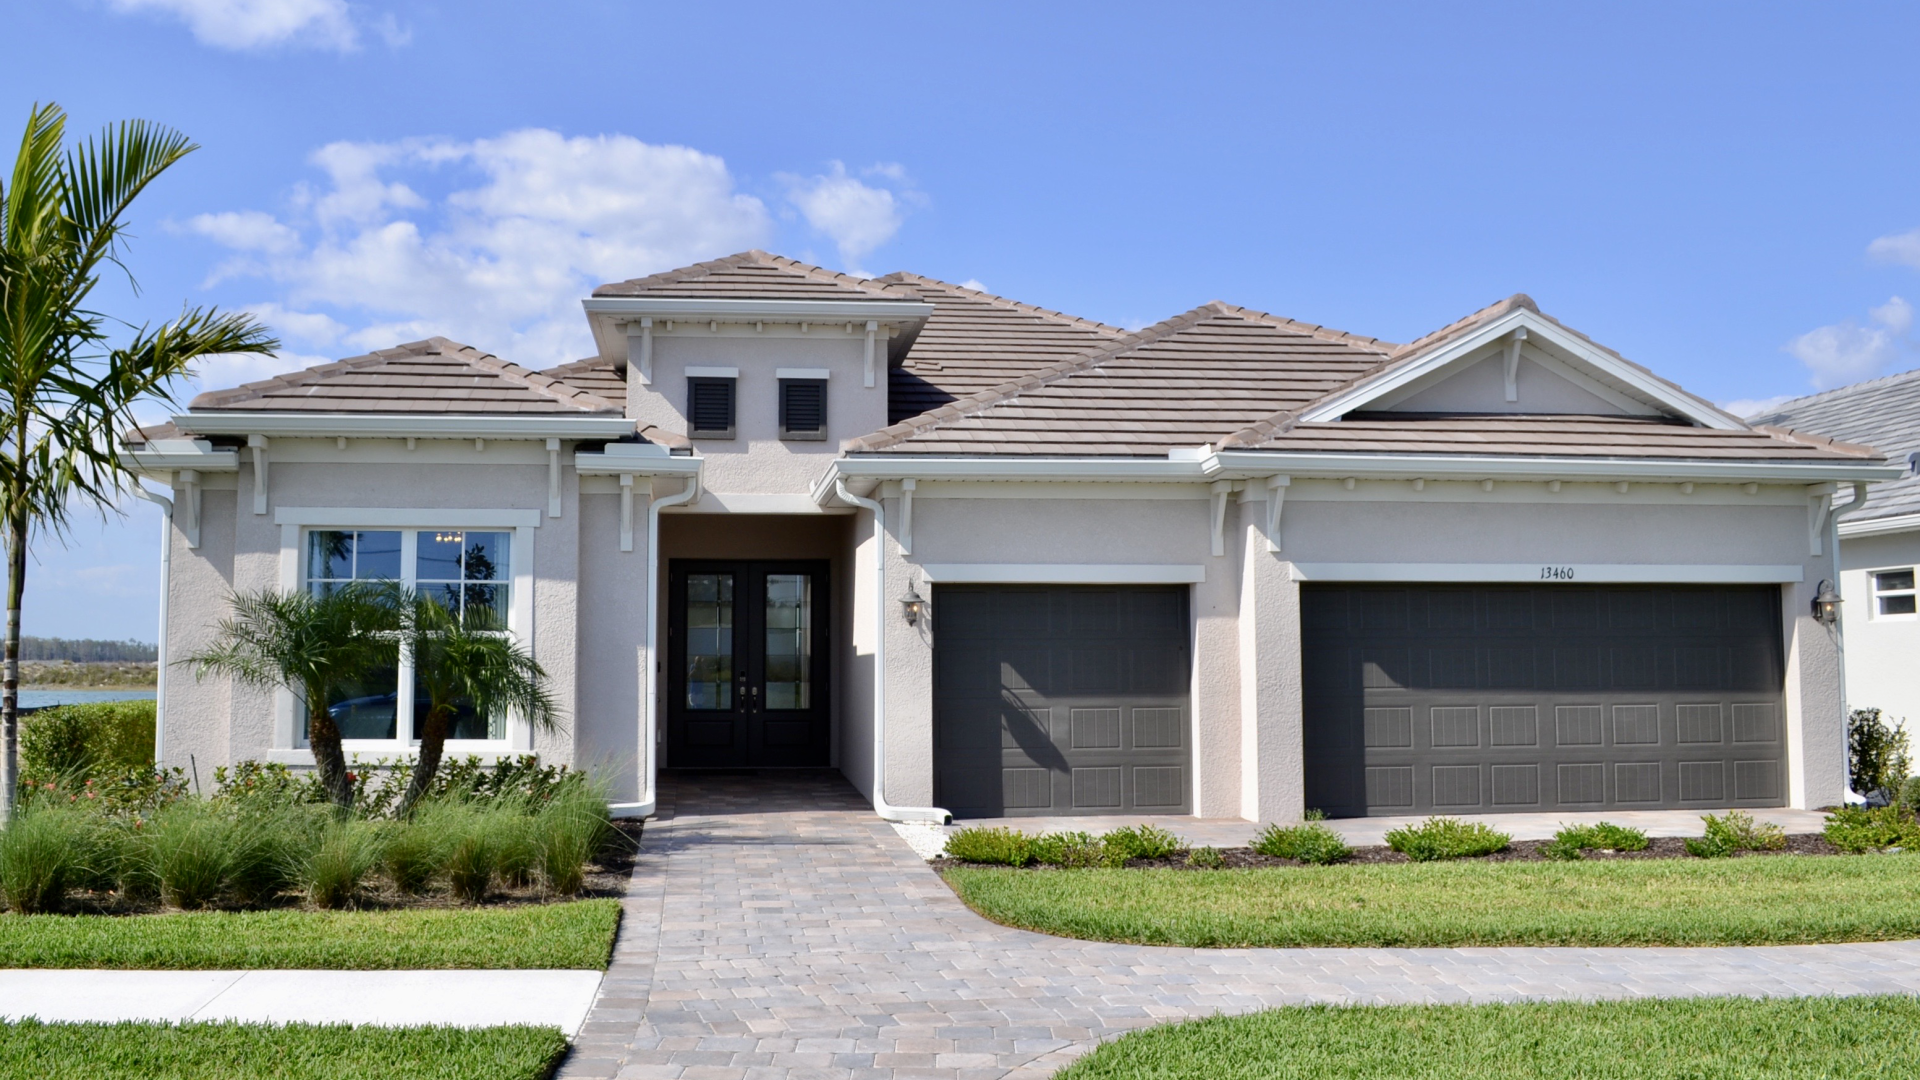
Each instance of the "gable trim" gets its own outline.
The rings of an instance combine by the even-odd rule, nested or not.
[[[1574,386],[1621,410],[1627,416],[1661,416],[1657,409],[1647,403],[1626,395],[1539,349],[1522,343],[1520,357],[1567,381]],[[1444,382],[1454,374],[1444,365],[1387,392],[1367,403],[1373,410],[1391,410],[1404,401]],[[1497,352],[1461,368],[1503,358]]]
[[[1423,357],[1398,365],[1306,408],[1298,417],[1299,422],[1327,422],[1336,420],[1445,367],[1520,328],[1528,331],[1530,340],[1536,334],[1676,414],[1705,427],[1721,430],[1747,430],[1747,425],[1700,399],[1593,345],[1553,321],[1521,307]]]

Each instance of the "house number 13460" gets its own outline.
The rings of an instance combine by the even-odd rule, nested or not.
[[[1539,573],[1540,580],[1573,580],[1575,576],[1574,568],[1570,566],[1542,566]]]

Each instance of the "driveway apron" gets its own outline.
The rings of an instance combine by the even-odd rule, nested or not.
[[[1170,1020],[1304,1003],[1381,1004],[1737,995],[1772,996],[1920,993],[1920,942],[1721,948],[1201,949],[1105,944],[1063,939],[1000,927],[972,913],[837,773],[764,773],[663,776],[660,819],[649,823],[612,966],[560,1077],[750,1080],[1044,1077],[1104,1040],[1139,1027]]]

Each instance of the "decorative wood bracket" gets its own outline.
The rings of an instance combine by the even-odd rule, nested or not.
[[[268,502],[268,462],[267,455],[268,441],[266,437],[258,434],[250,434],[247,439],[247,444],[251,451],[253,470],[253,514],[262,515],[267,514]]]
[[[1290,484],[1290,477],[1282,475],[1267,477],[1266,484],[1267,501],[1266,512],[1266,531],[1267,551],[1276,553],[1282,551],[1281,532],[1282,514],[1285,494]]]
[[[1826,528],[1832,508],[1835,486],[1829,482],[1808,486],[1808,528],[1809,554],[1816,557],[1822,554]]]
[[[636,321],[629,321],[626,325],[628,340],[628,380],[630,385],[646,385],[651,383],[652,371],[652,329],[653,321],[651,317],[644,317]]]
[[[634,477],[633,473],[623,473],[619,475],[620,491],[620,551],[631,552],[634,548],[633,517]]]
[[[1517,402],[1517,374],[1522,345],[1529,335],[1525,327],[1516,328],[1509,340],[1505,359],[1504,378],[1505,400],[1509,402]]]
[[[917,485],[917,480],[912,478],[901,479],[901,520],[898,541],[903,555],[911,554],[913,541],[912,520],[913,495]]]
[[[1211,554],[1216,557],[1225,555],[1224,540],[1224,522],[1228,498],[1234,487],[1233,481],[1215,481],[1211,486],[1212,501],[1211,516]]]
[[[545,440],[549,458],[548,518],[557,518],[561,516],[562,506],[561,463],[560,459],[561,441],[558,437],[550,437]]]
[[[184,506],[186,512],[181,523],[189,549],[196,549],[200,546],[201,534],[201,497],[199,473],[195,470],[185,469],[176,472],[175,480],[184,490],[178,505]]]
[[[864,387],[871,388],[876,387],[875,353],[876,349],[876,337],[879,325],[876,320],[869,320],[866,324],[864,381]]]

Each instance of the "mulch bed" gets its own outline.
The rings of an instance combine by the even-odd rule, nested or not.
[[[1583,854],[1587,861],[1693,858],[1685,850],[1683,838],[1650,838],[1648,848],[1635,852],[1586,850]],[[1838,855],[1845,854],[1818,833],[1788,835],[1785,850],[1738,852],[1732,858],[1789,855]],[[1263,855],[1248,848],[1218,848],[1223,863],[1217,869],[1236,869],[1303,866],[1301,862]],[[1539,851],[1551,841],[1529,840],[1512,842],[1507,849],[1490,855],[1448,861],[1477,862],[1551,861]],[[1345,863],[1407,863],[1411,861],[1403,854],[1383,845],[1356,847]],[[1188,863],[1184,850],[1166,858],[1129,860],[1126,869],[1204,870]],[[936,869],[957,868],[981,868],[999,865],[966,862],[942,856],[930,862]],[[1059,867],[1032,864],[1021,869],[1056,871]]]

